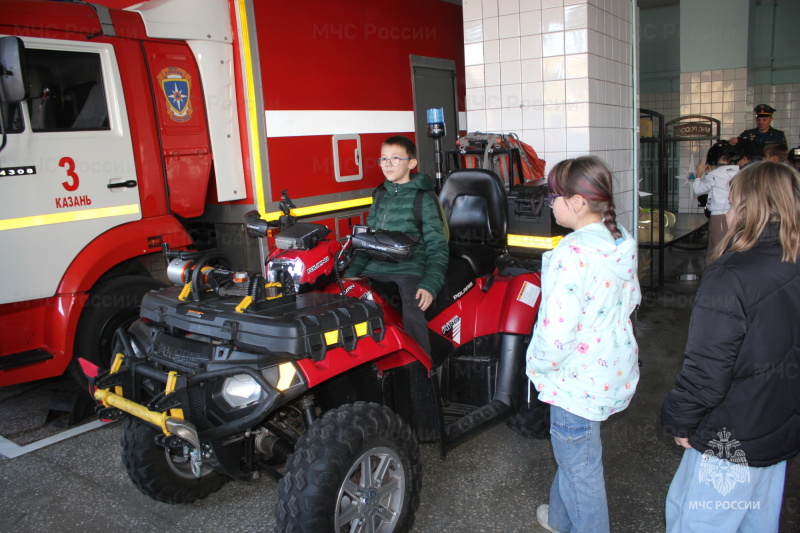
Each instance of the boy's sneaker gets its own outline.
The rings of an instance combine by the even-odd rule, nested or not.
[[[537,507],[536,514],[537,519],[540,525],[550,532],[555,533],[560,533],[553,529],[549,525],[549,504],[542,504]]]

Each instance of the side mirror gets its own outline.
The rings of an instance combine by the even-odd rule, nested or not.
[[[25,100],[28,96],[28,89],[24,49],[24,44],[20,38],[12,36],[0,37],[0,102],[19,102]]]

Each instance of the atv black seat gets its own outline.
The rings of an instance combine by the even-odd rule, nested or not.
[[[450,255],[464,259],[470,264],[476,276],[486,275],[493,270],[496,258],[502,253],[506,243],[507,219],[507,195],[502,182],[494,172],[484,169],[460,169],[449,174],[443,185],[439,197],[447,217],[450,233]]]

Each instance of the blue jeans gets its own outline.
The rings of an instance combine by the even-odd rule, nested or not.
[[[602,446],[600,438],[600,422],[587,420],[556,406],[551,406],[551,441],[558,468],[551,488],[548,520],[550,527],[560,532],[589,533],[609,533],[609,518],[602,462]]]
[[[767,467],[745,467],[747,472],[736,472],[728,461],[714,457],[704,462],[702,453],[692,449],[687,449],[673,478],[666,500],[666,533],[706,532],[710,531],[748,533],[778,533],[783,491],[786,465],[786,461]]]

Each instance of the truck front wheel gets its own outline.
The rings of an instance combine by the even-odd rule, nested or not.
[[[105,369],[109,367],[113,358],[114,334],[119,327],[127,328],[138,318],[142,298],[149,291],[164,288],[163,284],[149,277],[140,275],[127,275],[110,279],[98,284],[92,289],[79,321],[74,348],[73,358],[69,366],[69,371],[84,389],[87,382],[78,362],[77,358],[83,358]]]
[[[387,408],[376,404],[359,402],[329,411],[300,437],[286,465],[286,472],[279,484],[276,508],[277,532],[357,531],[404,532],[411,529],[419,503],[421,487],[421,468],[418,445],[411,429],[399,416]]]
[[[123,435],[121,440],[123,460],[130,478],[138,489],[144,494],[158,501],[171,504],[181,504],[190,503],[206,497],[222,488],[228,478],[205,465],[201,466],[199,479],[193,474],[189,457],[156,444],[155,439],[160,432],[140,419],[126,416],[123,426]]]

